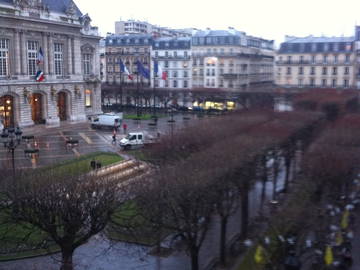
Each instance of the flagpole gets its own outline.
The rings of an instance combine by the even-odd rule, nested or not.
[[[122,84],[123,82],[122,69],[120,65],[120,102],[121,110],[123,110],[123,100],[122,102],[123,94],[123,88]],[[120,57],[120,61],[122,61],[121,59]]]
[[[155,68],[153,68],[153,114],[154,122],[157,123],[156,118],[155,120],[156,116],[156,108],[155,104],[156,100],[155,94],[156,88],[155,83],[157,74],[155,74]],[[154,58],[154,64],[155,66],[155,61],[156,61]]]

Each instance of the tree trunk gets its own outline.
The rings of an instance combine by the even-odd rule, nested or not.
[[[221,225],[220,246],[220,261],[223,266],[227,265],[226,264],[226,241],[227,227],[228,217],[226,216],[222,217],[221,218]]]
[[[289,183],[290,177],[291,162],[291,158],[290,155],[285,155],[285,177],[284,190],[285,194],[288,190]]]
[[[191,269],[194,270],[199,270],[199,260],[198,262],[199,256],[198,258],[199,249],[196,247],[192,247],[190,251],[191,259]]]
[[[277,162],[275,157],[274,161],[275,159],[273,167],[273,187],[272,196],[272,200],[276,200],[277,196],[277,192],[276,190],[278,181],[279,171],[279,165],[278,160]]]
[[[241,235],[244,237],[248,236],[247,235],[248,228],[249,214],[249,189],[247,184],[246,187],[243,187],[244,190],[241,191]]]
[[[62,264],[60,270],[73,270],[73,251],[72,249],[66,250],[68,249],[62,249]]]

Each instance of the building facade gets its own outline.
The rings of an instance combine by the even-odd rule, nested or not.
[[[356,67],[356,56],[354,50],[355,41],[354,37],[316,37],[311,36],[307,37],[286,37],[286,41],[282,43],[276,57],[276,84],[285,87],[315,87],[338,88],[346,88],[360,86],[357,82]]]
[[[105,40],[105,56],[106,68],[105,81],[114,84],[128,84],[135,83],[138,78],[144,84],[148,84],[151,82],[143,77],[130,79],[126,74],[120,72],[120,60],[123,62],[127,69],[131,74],[135,74],[137,71],[136,61],[140,61],[146,68],[150,68],[150,53],[153,40],[150,35],[108,35]]]
[[[115,35],[134,34],[139,34],[141,35],[148,34],[154,37],[191,37],[191,29],[183,29],[185,30],[169,29],[171,28],[157,26],[144,21],[134,20],[122,20],[115,22]]]
[[[6,126],[27,126],[40,123],[57,124],[63,120],[80,121],[86,120],[86,116],[101,112],[101,86],[99,78],[99,61],[98,46],[100,38],[96,27],[91,27],[90,23],[91,19],[87,14],[83,15],[73,1],[63,0],[42,0],[32,1],[10,0],[0,0],[0,117]],[[45,79],[38,83],[36,77],[41,71]]]
[[[159,38],[154,40],[153,42],[151,54],[152,62],[152,75],[151,86],[153,87],[155,82],[155,87],[162,88],[177,88],[192,89],[192,72],[191,49],[191,38],[184,38]],[[165,81],[156,74],[154,78],[154,61],[157,61],[161,70],[167,74]]]
[[[273,64],[274,56],[273,41],[254,37],[248,36],[243,32],[231,28],[228,30],[214,30],[198,31],[192,36],[193,88],[201,88],[246,89],[254,85],[273,83]]]

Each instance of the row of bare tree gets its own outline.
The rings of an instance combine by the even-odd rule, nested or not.
[[[233,114],[217,119],[205,120],[174,135],[164,138],[163,142],[146,153],[147,159],[153,163],[155,173],[139,181],[134,181],[132,185],[121,185],[119,180],[55,172],[50,170],[18,171],[15,177],[4,172],[1,184],[1,210],[7,218],[1,222],[11,222],[15,224],[30,224],[47,233],[60,248],[62,253],[62,270],[73,270],[72,258],[75,249],[86,242],[91,236],[100,232],[105,228],[114,212],[130,199],[135,201],[140,212],[154,228],[178,234],[184,239],[191,258],[192,269],[199,269],[199,251],[209,230],[214,215],[219,215],[221,222],[219,257],[222,263],[226,264],[226,237],[228,220],[240,206],[242,219],[239,227],[243,236],[247,236],[249,220],[249,194],[255,182],[259,180],[265,184],[270,174],[274,187],[274,195],[280,168],[284,163],[288,182],[291,170],[296,162],[296,153],[308,145],[309,139],[321,122],[322,114],[296,112],[286,113],[276,113],[268,111]]]
[[[150,150],[148,154],[148,159],[153,161],[157,168],[151,180],[142,182],[135,188],[138,192],[136,198],[137,203],[147,219],[156,227],[181,235],[186,245],[191,258],[192,270],[199,269],[199,252],[215,215],[220,216],[220,238],[219,257],[222,264],[226,264],[226,236],[228,219],[241,207],[241,223],[239,227],[242,236],[246,237],[248,231],[249,217],[249,194],[257,180],[262,181],[263,185],[262,195],[259,199],[263,201],[265,196],[265,185],[270,174],[274,184],[273,196],[276,197],[277,180],[283,163],[285,164],[286,182],[285,186],[287,190],[291,167],[295,161],[296,151],[302,151],[322,119],[322,114],[305,113],[301,112],[283,113],[266,112],[262,111],[230,115],[226,117],[213,120],[205,121],[200,125],[190,127],[171,137],[165,139],[162,144]]]

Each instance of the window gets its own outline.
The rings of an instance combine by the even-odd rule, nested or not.
[[[92,72],[92,68],[91,61],[92,55],[90,54],[83,54],[83,64],[84,74],[86,75],[90,75]]]
[[[327,55],[324,55],[323,58],[323,63],[326,64],[327,62]]]
[[[188,52],[186,51],[184,51],[184,57],[187,58],[188,56]]]
[[[155,51],[155,56],[157,59],[158,55],[158,51]]]
[[[334,79],[332,81],[332,87],[336,87],[337,83],[337,81],[338,80]]]
[[[85,106],[87,107],[91,107],[92,105],[92,91],[87,89],[85,91]]]
[[[0,76],[4,76],[8,75],[9,70],[8,69],[8,61],[9,61],[8,57],[9,49],[9,40],[5,39],[0,39]]]
[[[311,87],[315,86],[315,80],[316,79],[312,78],[310,80],[310,86],[313,86]]]
[[[169,55],[168,51],[165,51],[165,57],[168,57]]]
[[[344,57],[347,57],[345,59],[345,63],[349,63],[350,61],[350,55],[348,54]]]
[[[333,75],[337,75],[337,67],[333,67],[332,74]]]
[[[169,65],[168,61],[165,61],[165,67],[168,68],[169,66]]]
[[[299,67],[299,75],[303,75],[303,67]]]
[[[322,71],[322,75],[326,75],[327,73],[327,68],[325,67],[323,67]]]
[[[298,85],[300,88],[303,84],[303,79],[298,79]]]
[[[300,64],[304,63],[304,56],[300,56]]]
[[[177,71],[174,71],[173,73],[173,77],[177,77]]]
[[[37,69],[36,65],[38,50],[38,42],[34,41],[28,41],[28,51],[27,49],[28,57],[28,74],[31,75],[35,75],[37,71],[36,69]]]
[[[54,57],[55,71],[55,75],[62,75],[63,73],[63,44],[57,43],[55,43],[54,46]]]
[[[349,67],[345,67],[344,72],[345,75],[348,75],[349,73]]]
[[[188,72],[186,71],[183,72],[183,76],[184,78],[188,77]]]
[[[187,88],[188,86],[188,81],[185,80],[183,83],[184,88]]]
[[[344,87],[348,87],[349,85],[349,81],[346,79],[344,79],[344,85],[343,83]]]
[[[175,56],[173,57],[177,57],[177,51],[174,51],[173,55]]]
[[[315,75],[315,67],[311,67],[310,75]]]
[[[287,63],[289,63],[290,64],[292,60],[292,56],[287,56]]]
[[[210,75],[215,76],[215,69],[212,69],[212,74]]]
[[[316,56],[314,55],[313,55],[311,60],[312,64],[315,64],[316,60]]]
[[[327,83],[326,79],[322,79],[322,86],[325,87]]]
[[[176,88],[177,88],[177,80],[174,80],[173,83],[173,87]]]
[[[335,65],[338,61],[338,56],[336,55],[334,55],[334,63]]]
[[[290,75],[291,73],[291,67],[287,67],[287,75]]]

